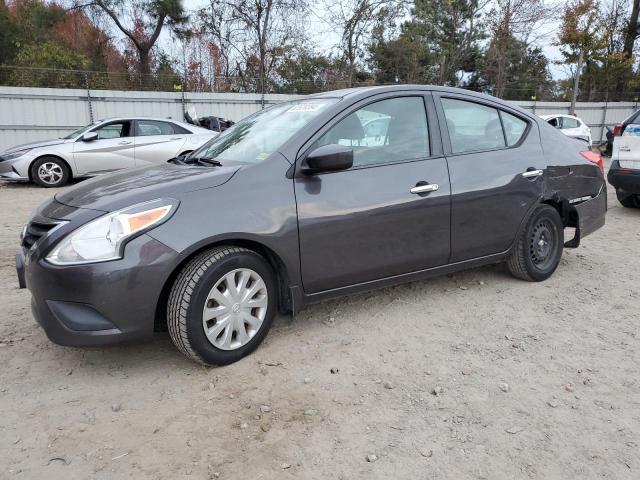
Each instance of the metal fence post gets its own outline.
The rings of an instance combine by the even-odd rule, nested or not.
[[[90,124],[94,122],[94,117],[92,105],[92,101],[89,81],[88,72],[84,72],[85,86],[86,86],[87,94],[87,101],[88,107]]]
[[[599,142],[601,145],[602,141],[604,132],[606,128],[606,121],[608,105],[608,93],[607,91],[605,98],[605,102],[603,107],[602,124],[600,133]]]

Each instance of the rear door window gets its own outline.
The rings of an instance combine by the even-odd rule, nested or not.
[[[579,124],[577,120],[573,118],[567,117],[563,117],[562,128],[563,129],[567,129],[578,128]]]
[[[507,145],[510,147],[517,144],[525,133],[528,123],[522,119],[506,112],[502,111],[500,113],[502,119]]]
[[[448,98],[441,99],[453,153],[459,153],[493,149],[507,147],[499,114],[497,109],[473,102]]]
[[[136,123],[136,136],[143,136],[166,135],[172,135],[176,133],[176,129],[175,129],[173,124],[167,122],[151,120],[137,120]]]

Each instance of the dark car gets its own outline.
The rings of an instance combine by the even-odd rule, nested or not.
[[[206,364],[228,364],[250,353],[265,337],[276,311],[298,311],[307,303],[492,263],[505,262],[516,277],[533,282],[548,279],[558,265],[564,247],[577,247],[582,239],[605,223],[606,191],[602,169],[581,143],[565,136],[535,116],[491,97],[446,87],[394,86],[334,91],[272,106],[243,120],[186,158],[167,165],[136,169],[84,182],[63,192],[39,208],[22,233],[22,250],[17,259],[19,279],[31,291],[33,314],[54,343],[75,346],[102,345],[150,338],[153,332],[167,326],[174,343],[188,357]],[[381,118],[387,129],[367,139],[364,126]],[[575,228],[575,236],[565,243],[564,228]]]

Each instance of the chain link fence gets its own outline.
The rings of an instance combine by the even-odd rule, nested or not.
[[[345,88],[386,84],[372,80],[351,82],[344,79],[326,76],[315,80],[301,79],[268,79],[263,81],[259,78],[240,76],[216,76],[209,78],[203,75],[190,74],[186,79],[176,74],[150,74],[146,75],[126,72],[107,72],[7,66],[0,66],[0,86],[59,88],[71,88],[91,90],[150,91],[165,92],[204,92],[227,93],[282,94],[309,94]],[[518,88],[510,87],[503,90],[501,98],[513,100],[568,101],[567,93],[563,94],[550,92],[548,86],[544,86],[537,93],[535,88]],[[625,92],[591,91],[581,96],[580,101],[598,102],[607,101],[638,101],[640,92],[630,91]]]
[[[107,72],[55,69],[31,67],[0,66],[0,86],[55,88],[71,88],[93,90],[107,90],[176,92],[174,91],[194,92],[280,94],[308,94],[356,86],[374,85],[374,82],[350,82],[338,79],[334,80],[276,80],[270,79],[263,82],[260,78],[241,76],[216,76],[210,79],[191,74],[186,80],[175,74],[139,74],[124,72]]]

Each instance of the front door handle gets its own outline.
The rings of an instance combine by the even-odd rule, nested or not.
[[[131,141],[122,141],[117,143],[120,145],[128,145],[132,143]]]
[[[436,191],[440,188],[438,184],[425,184],[423,185],[418,185],[410,189],[411,194],[419,194],[431,192]]]
[[[534,178],[543,175],[543,170],[538,169],[535,169],[531,170],[527,170],[526,172],[522,173],[522,177],[527,178]]]

